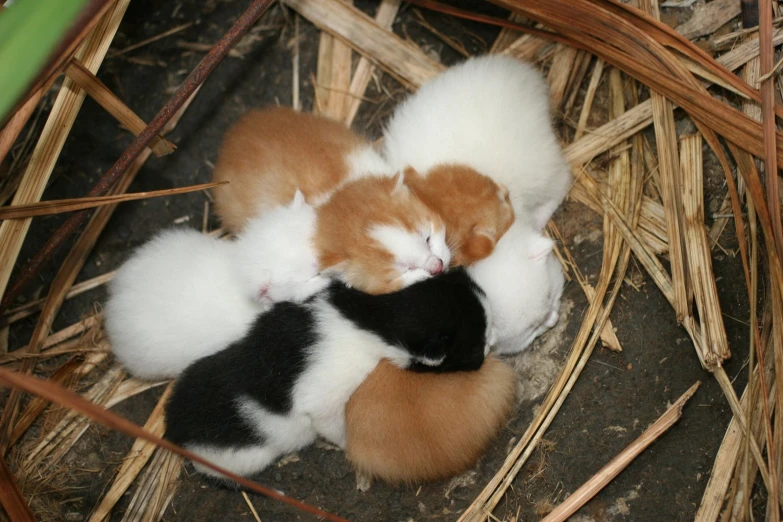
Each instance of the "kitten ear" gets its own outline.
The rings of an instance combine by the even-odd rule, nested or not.
[[[498,183],[498,198],[502,201],[509,201],[510,199],[510,194],[508,189],[504,184],[500,183]]]
[[[461,249],[464,256],[469,256],[474,262],[485,258],[491,254],[495,246],[495,241],[493,237],[485,231],[475,230],[473,232]]]
[[[393,179],[395,183],[394,187],[391,192],[392,195],[399,193],[401,191],[406,191],[409,189],[405,183],[405,175],[403,171],[396,173]]]
[[[303,207],[306,203],[305,198],[301,190],[297,189],[291,204],[290,203],[289,208],[294,209],[298,209]]]
[[[554,244],[553,240],[546,236],[542,235],[537,235],[532,239],[529,252],[529,259],[535,261],[543,260],[554,248]]]

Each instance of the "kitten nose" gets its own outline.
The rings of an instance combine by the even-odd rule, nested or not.
[[[442,260],[432,255],[426,262],[425,269],[432,274],[435,275],[439,274],[443,272],[443,264]]]

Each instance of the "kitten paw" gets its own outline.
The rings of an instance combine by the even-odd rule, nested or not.
[[[400,278],[406,287],[415,283],[429,278],[431,275],[427,270],[423,269],[411,269],[402,274]]]

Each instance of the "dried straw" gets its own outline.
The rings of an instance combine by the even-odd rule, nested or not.
[[[694,395],[701,382],[697,382],[682,395],[671,407],[640,436],[605,466],[594,476],[543,519],[543,522],[561,522],[566,520],[610,482],[640,454],[680,419],[685,403]]]
[[[67,76],[77,85],[135,135],[139,135],[147,124],[121,101],[114,93],[77,59],[73,59],[66,70]],[[151,142],[151,147],[156,156],[162,156],[172,153],[176,148],[174,144],[157,135]]]

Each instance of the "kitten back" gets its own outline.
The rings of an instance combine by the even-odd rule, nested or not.
[[[409,372],[382,361],[354,393],[346,406],[346,457],[357,470],[392,483],[429,481],[456,475],[471,467],[485,450],[509,416],[514,403],[516,386],[516,374],[508,364],[489,356],[479,371],[432,374]]]
[[[367,145],[365,141],[342,124],[332,120],[282,107],[271,107],[249,111],[227,131],[221,145],[213,177],[213,181],[230,181],[227,185],[214,188],[215,209],[224,227],[231,232],[240,231],[249,218],[272,207],[290,202],[298,187],[309,201],[314,201],[335,187],[349,175],[349,155],[358,148]]]

